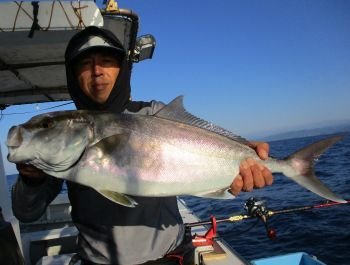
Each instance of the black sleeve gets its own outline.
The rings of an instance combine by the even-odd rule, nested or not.
[[[62,188],[63,180],[58,179],[50,176],[47,176],[44,182],[39,185],[30,185],[23,180],[19,175],[17,181],[12,188],[12,207],[14,215],[22,222],[32,222],[40,218],[44,213],[47,207],[51,202],[60,192]]]

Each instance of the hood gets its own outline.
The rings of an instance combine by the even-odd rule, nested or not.
[[[65,60],[67,83],[68,90],[77,108],[77,109],[100,110],[110,111],[116,113],[123,112],[129,103],[131,90],[130,84],[132,63],[127,58],[125,49],[121,43],[113,33],[108,30],[92,26],[90,26],[74,35],[68,44],[65,54]],[[83,93],[79,87],[77,79],[73,69],[74,61],[87,52],[94,50],[110,50],[116,53],[122,59],[120,71],[118,77],[110,94],[106,102],[102,104],[97,103],[93,101]]]

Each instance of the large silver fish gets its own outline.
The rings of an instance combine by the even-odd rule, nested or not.
[[[50,175],[89,186],[111,200],[131,208],[137,204],[132,198],[126,195],[153,196],[193,195],[206,197],[227,198],[227,190],[235,177],[239,172],[239,166],[242,160],[249,158],[259,159],[253,149],[247,145],[247,141],[222,128],[217,127],[190,114],[183,108],[182,97],[178,97],[153,116],[122,114],[114,114],[103,112],[79,111],[61,111],[38,115],[21,125],[12,127],[9,132],[7,141],[9,161],[17,163],[30,163]],[[341,139],[338,135],[313,144],[282,160],[270,158],[262,162],[273,172],[280,172],[316,194],[333,201],[346,202],[335,194],[314,176],[313,162],[327,148]]]

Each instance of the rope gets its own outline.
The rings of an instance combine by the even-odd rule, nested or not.
[[[74,28],[73,24],[70,20],[68,15],[67,14],[66,10],[65,10],[63,5],[62,5],[61,1],[58,1],[66,17],[68,23],[70,24],[71,28]]]
[[[15,29],[18,16],[19,12],[21,8],[22,2],[20,2],[20,4],[17,10],[16,16],[14,22],[13,28],[12,31],[16,30]]]
[[[71,1],[71,6],[74,12],[78,19],[78,24],[76,28],[77,29],[83,29],[81,28],[86,27],[84,22],[82,18],[82,15],[81,10],[88,7],[89,6],[81,6],[81,2],[79,0],[78,4],[79,2],[79,7],[74,7],[72,2]]]
[[[55,2],[57,0],[53,0],[52,7],[51,5],[51,10],[48,26],[47,25],[46,29],[43,30],[47,31],[49,29],[51,24],[53,13]]]
[[[13,24],[12,31],[15,31],[17,22],[21,10],[33,23],[33,27],[37,30],[42,30],[46,31],[50,29],[52,21],[56,2],[58,2],[66,18],[66,20],[69,25],[72,29],[82,29],[86,27],[86,26],[83,19],[82,12],[83,9],[88,8],[88,5],[86,5],[82,6],[80,0],[78,3],[78,7],[73,6],[73,2],[70,2],[71,7],[74,13],[78,19],[78,22],[76,26],[73,24],[61,0],[53,0],[51,5],[51,9],[49,18],[48,25],[43,27],[39,25],[37,17],[38,10],[35,9],[35,5],[38,5],[38,2],[33,1],[32,3],[33,7],[34,18],[30,13],[29,14],[23,6],[23,1],[15,1],[13,2],[18,6],[16,14]],[[0,31],[2,32],[6,31],[1,28],[0,27]]]
[[[22,6],[22,2],[20,2],[20,4],[16,1],[14,1],[15,5],[16,3],[20,10],[22,10],[33,22],[34,20],[34,19]],[[40,26],[39,27],[41,30]]]

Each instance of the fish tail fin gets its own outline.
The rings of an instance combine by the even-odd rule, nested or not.
[[[314,143],[306,147],[301,149],[285,159],[288,163],[293,169],[293,173],[289,172],[285,172],[285,175],[292,179],[299,184],[314,193],[329,200],[342,203],[347,203],[342,198],[335,194],[323,183],[317,178],[314,172],[314,163],[323,152],[331,146],[342,139],[344,138],[340,135],[331,137],[325,139]]]

